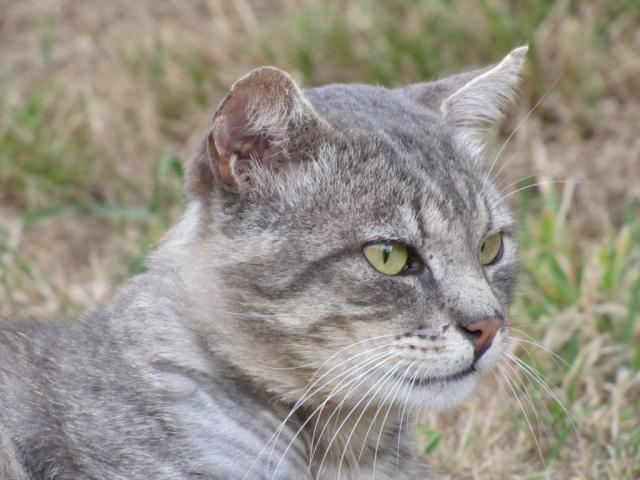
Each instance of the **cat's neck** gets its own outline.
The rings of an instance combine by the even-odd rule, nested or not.
[[[374,468],[374,462],[379,468],[389,462],[391,457],[402,460],[406,447],[406,425],[401,426],[400,418],[403,411],[401,406],[381,406],[372,402],[367,406],[366,400],[357,406],[350,406],[334,403],[316,407],[305,413],[305,421],[309,421],[305,427],[305,439],[308,448],[310,469],[315,478],[330,478],[334,477],[351,478],[348,472],[368,471]]]

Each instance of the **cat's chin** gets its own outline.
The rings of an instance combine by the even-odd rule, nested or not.
[[[494,368],[500,357],[500,353],[497,348],[492,348],[490,352],[469,368],[455,373],[440,381],[419,380],[401,385],[397,397],[404,402],[406,400],[408,406],[418,410],[424,410],[439,411],[449,409],[458,405],[466,399],[475,389],[481,379]]]
[[[480,375],[476,372],[470,372],[470,373],[454,380],[443,382],[418,384],[402,386],[398,394],[397,398],[403,402],[407,399],[408,408],[420,411],[428,410],[433,411],[445,410],[456,406],[466,399],[475,389]]]

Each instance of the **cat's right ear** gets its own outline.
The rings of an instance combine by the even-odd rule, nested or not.
[[[463,140],[474,148],[480,148],[484,142],[485,130],[489,126],[498,122],[515,98],[515,94],[525,63],[525,58],[529,47],[523,46],[513,50],[496,65],[486,68],[451,76],[437,81],[421,83],[405,87],[402,91],[405,95],[440,115],[444,121],[457,131]]]
[[[210,195],[213,189],[219,187],[228,192],[241,192],[246,188],[250,188],[252,167],[257,166],[273,170],[286,168],[293,162],[303,161],[305,156],[305,138],[310,136],[310,132],[317,132],[326,126],[306,99],[298,86],[288,74],[274,67],[263,67],[254,70],[237,81],[220,104],[214,116],[212,126],[198,155],[192,161],[187,172],[187,190],[193,196]]]

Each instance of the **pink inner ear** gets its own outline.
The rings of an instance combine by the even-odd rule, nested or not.
[[[223,183],[229,187],[238,186],[233,174],[242,171],[243,163],[247,163],[250,159],[252,154],[259,156],[263,149],[259,144],[257,136],[250,128],[248,116],[246,110],[250,96],[240,89],[240,91],[232,92],[224,102],[214,122],[213,129],[209,137],[210,154],[217,165],[220,177]],[[231,163],[235,155],[234,173]]]
[[[212,130],[208,138],[208,150],[215,169],[222,184],[231,188],[237,188],[239,183],[246,181],[247,173],[252,162],[258,162],[269,169],[276,169],[302,157],[301,152],[293,151],[293,158],[288,154],[293,144],[297,144],[297,138],[303,126],[315,120],[316,116],[311,106],[306,103],[301,93],[291,78],[285,73],[272,67],[262,67],[250,73],[236,82],[228,95],[220,106],[214,120]]]
[[[209,148],[210,154],[218,166],[219,175],[223,183],[229,187],[237,187],[237,181],[233,174],[241,176],[248,167],[250,161],[259,161],[264,165],[270,168],[277,168],[287,160],[283,151],[270,145],[269,140],[264,133],[255,133],[250,131],[245,115],[232,108],[221,113],[214,123],[214,127],[209,137]],[[231,162],[235,155],[235,162],[232,170]]]

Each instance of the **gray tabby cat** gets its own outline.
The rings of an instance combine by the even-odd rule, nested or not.
[[[440,409],[462,401],[498,360],[508,338],[504,323],[516,273],[516,249],[512,219],[483,167],[482,130],[498,120],[513,96],[527,49],[522,46],[492,67],[395,90],[363,85],[332,85],[302,91],[286,73],[274,68],[258,68],[236,82],[216,112],[210,131],[187,168],[187,185],[190,201],[186,213],[148,259],[148,272],[127,283],[110,305],[77,321],[55,323],[15,322],[0,331],[0,477],[4,479],[395,479],[423,479],[434,475],[419,459],[412,444],[409,417],[427,409]]]

